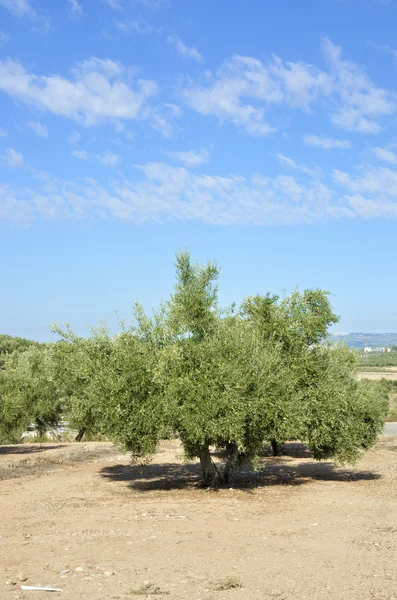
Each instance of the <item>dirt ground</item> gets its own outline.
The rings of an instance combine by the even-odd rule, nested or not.
[[[383,378],[389,380],[397,380],[397,370],[391,366],[387,371],[365,371],[358,372],[357,377],[359,379],[379,380]]]
[[[39,600],[58,597],[74,600],[91,600],[164,596],[174,600],[189,598],[193,600],[265,600],[334,599],[342,600],[397,599],[397,439],[382,438],[375,449],[367,453],[354,468],[336,468],[331,462],[315,463],[301,445],[289,446],[295,457],[264,457],[260,474],[243,473],[231,489],[207,490],[197,488],[197,464],[182,462],[176,442],[163,444],[154,461],[144,469],[129,465],[129,459],[109,444],[31,445],[0,448],[0,597],[5,600],[17,598]],[[46,585],[62,588],[62,593],[21,591],[20,585]]]

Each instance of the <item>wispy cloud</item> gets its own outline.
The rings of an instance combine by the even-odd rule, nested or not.
[[[192,47],[186,46],[180,38],[176,35],[170,35],[168,38],[168,42],[175,48],[179,55],[185,58],[190,58],[198,62],[202,62],[203,58],[200,52],[196,48]]]
[[[111,152],[107,151],[102,154],[97,154],[97,158],[100,162],[102,164],[105,166],[114,166],[119,162],[120,156]]]
[[[167,153],[167,155],[176,160],[182,162],[185,166],[189,168],[193,168],[199,166],[204,163],[207,163],[209,159],[209,155],[208,151],[202,149],[198,152],[192,151],[193,150]]]
[[[102,153],[91,154],[84,150],[73,150],[72,155],[76,158],[81,161],[87,161],[89,160],[98,162],[102,165],[108,167],[116,166],[120,159],[120,156],[109,151],[106,151]]]
[[[68,0],[70,7],[71,13],[74,15],[79,15],[83,14],[83,10],[81,5],[79,4],[78,0]]]
[[[1,127],[0,128],[0,139],[1,137],[5,137],[7,136],[7,132]]]
[[[374,147],[371,149],[373,154],[381,161],[386,162],[392,164],[397,164],[397,155],[391,151],[388,150],[384,148],[378,147]]]
[[[345,149],[351,147],[351,140],[343,140],[330,137],[320,136],[308,134],[302,137],[302,141],[306,144],[315,147],[326,149],[330,149],[341,148]]]
[[[148,100],[158,92],[157,84],[152,80],[137,79],[134,89],[130,82],[125,69],[120,63],[107,59],[92,58],[77,65],[73,71],[73,78],[68,79],[60,75],[38,76],[25,70],[21,64],[12,60],[0,61],[0,90],[21,101],[44,110],[76,120],[87,126],[93,125],[104,120],[122,119],[135,119],[142,116]]]
[[[79,142],[81,138],[81,134],[79,132],[75,131],[73,131],[67,138],[68,143],[72,145],[77,145]]]
[[[332,86],[338,101],[338,106],[331,114],[331,120],[334,125],[348,131],[375,134],[382,130],[382,119],[397,113],[397,94],[385,89],[376,86],[362,70],[359,66],[343,58],[341,48],[335,45],[328,39],[323,39],[323,52],[329,63],[332,79]]]
[[[318,168],[308,167],[307,165],[299,163],[299,164],[291,158],[279,153],[276,156],[280,163],[286,168],[298,171],[311,177],[318,177],[320,172]]]
[[[1,160],[2,164],[4,164],[12,168],[18,168],[22,167],[24,162],[23,155],[12,148],[8,147],[3,155],[2,154]]]
[[[156,9],[160,8],[168,4],[168,0],[134,0],[136,4],[139,4],[145,8]]]
[[[27,227],[34,217],[35,212],[34,208],[29,201],[18,198],[18,194],[22,194],[20,190],[15,191],[5,184],[0,184],[0,220],[9,222],[18,226]]]
[[[123,9],[123,5],[121,1],[122,0],[103,0],[104,2],[114,10],[118,11],[122,11]]]
[[[316,176],[314,170],[308,179],[302,165],[294,159],[280,155],[279,160],[292,171],[293,175],[278,175],[271,177],[256,173],[249,177],[238,175],[223,176],[212,173],[196,173],[184,167],[176,167],[163,162],[151,162],[136,166],[138,177],[131,180],[121,176],[117,181],[113,176],[106,186],[91,178],[86,178],[84,182],[62,181],[44,175],[40,177],[37,189],[0,185],[0,218],[16,222],[20,220],[26,221],[37,216],[49,219],[87,218],[92,216],[109,217],[137,222],[195,221],[221,225],[250,224],[272,225],[277,224],[317,223],[331,220],[384,218],[397,219],[397,171],[388,168],[358,165],[355,174],[336,170],[326,176]],[[92,155],[90,159],[100,161],[104,154]]]
[[[389,46],[385,45],[380,45],[370,41],[367,41],[367,44],[385,53],[391,55],[396,61],[397,59],[397,50]]]
[[[9,41],[10,37],[10,35],[0,30],[0,47],[4,45],[5,43]]]
[[[88,160],[88,154],[86,151],[82,150],[73,150],[72,153],[73,156],[79,160],[85,161]]]
[[[250,135],[257,136],[267,135],[276,129],[265,117],[266,109],[272,105],[283,104],[293,108],[309,109],[314,101],[329,90],[330,84],[329,76],[314,67],[300,63],[284,63],[279,57],[274,57],[270,63],[266,64],[256,58],[237,55],[225,62],[215,74],[207,73],[199,83],[190,82],[181,93],[187,104],[203,115],[215,115],[221,123],[230,122]]]
[[[42,125],[41,123],[37,122],[28,122],[27,121],[26,126],[33,131],[36,135],[40,137],[47,138],[48,136],[48,129],[46,125]]]
[[[181,93],[186,103],[200,114],[217,117],[221,124],[232,123],[250,135],[258,136],[267,135],[277,128],[266,115],[271,107],[278,105],[282,108],[312,112],[317,108],[327,115],[334,126],[349,131],[374,134],[382,130],[386,119],[397,113],[397,94],[392,91],[376,86],[359,66],[343,58],[341,49],[325,38],[322,43],[323,53],[327,60],[328,70],[323,70],[301,61],[295,62],[285,61],[276,56],[266,63],[254,57],[236,55],[224,62],[215,74],[206,72],[198,82],[188,80]]]
[[[31,5],[30,0],[0,0],[0,6],[8,10],[12,14],[18,17],[26,17],[24,16],[33,17],[37,14]]]
[[[134,19],[116,20],[116,26],[120,31],[127,32],[132,32],[145,34],[148,33],[158,33],[162,30],[158,28],[151,25],[141,17],[139,17]]]
[[[148,118],[150,126],[166,138],[170,138],[174,135],[175,129],[175,121],[182,116],[182,111],[179,106],[172,103],[163,103],[163,104],[149,111]]]

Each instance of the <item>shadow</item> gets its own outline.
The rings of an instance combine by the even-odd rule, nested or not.
[[[27,444],[25,445],[14,445],[0,446],[0,455],[18,455],[38,453],[49,450],[54,450],[63,447],[62,445],[33,445]]]
[[[310,462],[295,464],[287,464],[293,460],[286,456],[274,458],[265,458],[262,462],[262,468],[256,472],[245,470],[244,466],[234,475],[233,484],[224,486],[249,491],[253,488],[284,485],[291,486],[303,485],[312,481],[352,482],[376,480],[380,478],[379,474],[373,472],[338,468],[331,462]],[[128,482],[130,489],[140,492],[168,490],[180,490],[198,487],[200,474],[199,463],[195,464],[165,463],[167,464],[150,464],[143,467],[139,466],[118,465],[106,466],[100,472],[103,477],[113,481]]]

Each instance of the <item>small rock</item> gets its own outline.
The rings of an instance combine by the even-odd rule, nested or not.
[[[84,570],[83,567],[78,567],[74,569],[76,570],[74,571],[78,572],[82,572]]]
[[[112,570],[111,570],[104,571],[103,575],[108,577],[113,575],[116,573]]]
[[[27,577],[23,573],[19,573],[17,576],[17,579],[22,582],[23,582],[27,581]]]

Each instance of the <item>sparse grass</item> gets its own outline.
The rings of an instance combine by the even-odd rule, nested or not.
[[[141,585],[140,588],[134,590],[130,590],[129,595],[153,595],[157,596],[162,595],[169,595],[169,592],[167,591],[162,590],[161,588],[150,582],[148,582]]]
[[[9,460],[0,462],[0,480],[22,477],[28,475],[39,475],[46,472],[55,470],[67,466],[72,466],[77,463],[94,462],[97,460],[121,454],[120,449],[112,446],[87,448],[84,444],[79,444],[75,446],[62,448],[54,454],[44,454],[45,448],[43,444],[43,453],[38,454],[32,454],[29,458],[17,459],[11,455]]]
[[[396,365],[393,365],[380,367],[376,366],[369,365],[362,365],[357,368],[358,372],[377,372],[392,373],[396,371],[392,368]]]
[[[238,588],[242,588],[242,583],[239,576],[234,575],[230,576],[229,576],[222,580],[217,583],[216,587],[216,591],[224,591]]]

